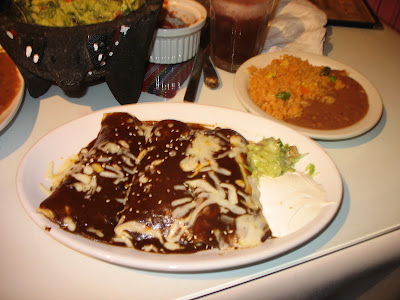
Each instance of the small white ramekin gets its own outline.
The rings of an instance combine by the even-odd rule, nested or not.
[[[190,25],[188,27],[167,29],[158,28],[149,59],[150,62],[160,64],[174,64],[186,61],[194,57],[197,52],[200,39],[201,30],[205,23],[207,15],[207,12],[204,6],[193,0],[169,0],[164,2],[164,8],[173,13],[178,17]]]

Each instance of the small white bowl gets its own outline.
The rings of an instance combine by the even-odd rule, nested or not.
[[[207,15],[207,12],[204,6],[193,0],[169,0],[164,2],[164,7],[169,13],[173,14],[190,26],[179,28],[167,28],[169,29],[158,28],[150,56],[149,61],[153,63],[162,64],[174,64],[186,61],[194,57],[197,51],[200,40],[200,36],[201,30],[205,23]]]

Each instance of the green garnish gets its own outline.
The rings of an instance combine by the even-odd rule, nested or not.
[[[257,179],[263,176],[277,177],[282,175],[287,172],[291,172],[295,171],[294,166],[295,164],[302,156],[298,151],[296,146],[290,146],[287,144],[283,144],[280,139],[275,139],[271,137],[269,138],[265,138],[257,143],[251,142],[247,145],[248,151],[247,157],[249,165],[249,169],[254,177]]]
[[[278,99],[287,100],[290,98],[291,94],[290,92],[284,91],[285,92],[280,92],[276,94],[276,96]]]
[[[311,176],[315,174],[315,165],[311,163],[310,164],[309,163],[305,169],[305,171],[308,171],[308,174]]]
[[[330,81],[335,82],[337,79],[337,77],[333,75],[332,75],[330,76],[329,77]]]

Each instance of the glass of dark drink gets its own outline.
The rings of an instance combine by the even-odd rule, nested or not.
[[[215,66],[229,72],[235,73],[241,64],[250,58],[261,53],[267,37],[268,27],[268,23],[274,4],[275,0],[210,0],[210,7],[211,45],[211,56]]]

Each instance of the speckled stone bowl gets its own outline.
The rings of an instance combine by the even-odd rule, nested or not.
[[[31,96],[36,98],[46,93],[53,83],[58,85],[67,93],[80,93],[88,84],[104,80],[114,96],[121,104],[134,103],[139,99],[150,47],[156,30],[158,18],[164,0],[147,0],[145,4],[135,12],[110,22],[89,25],[70,27],[48,27],[21,23],[8,16],[8,5],[11,1],[1,1],[0,12],[0,43],[18,67],[24,78],[26,86]]]

